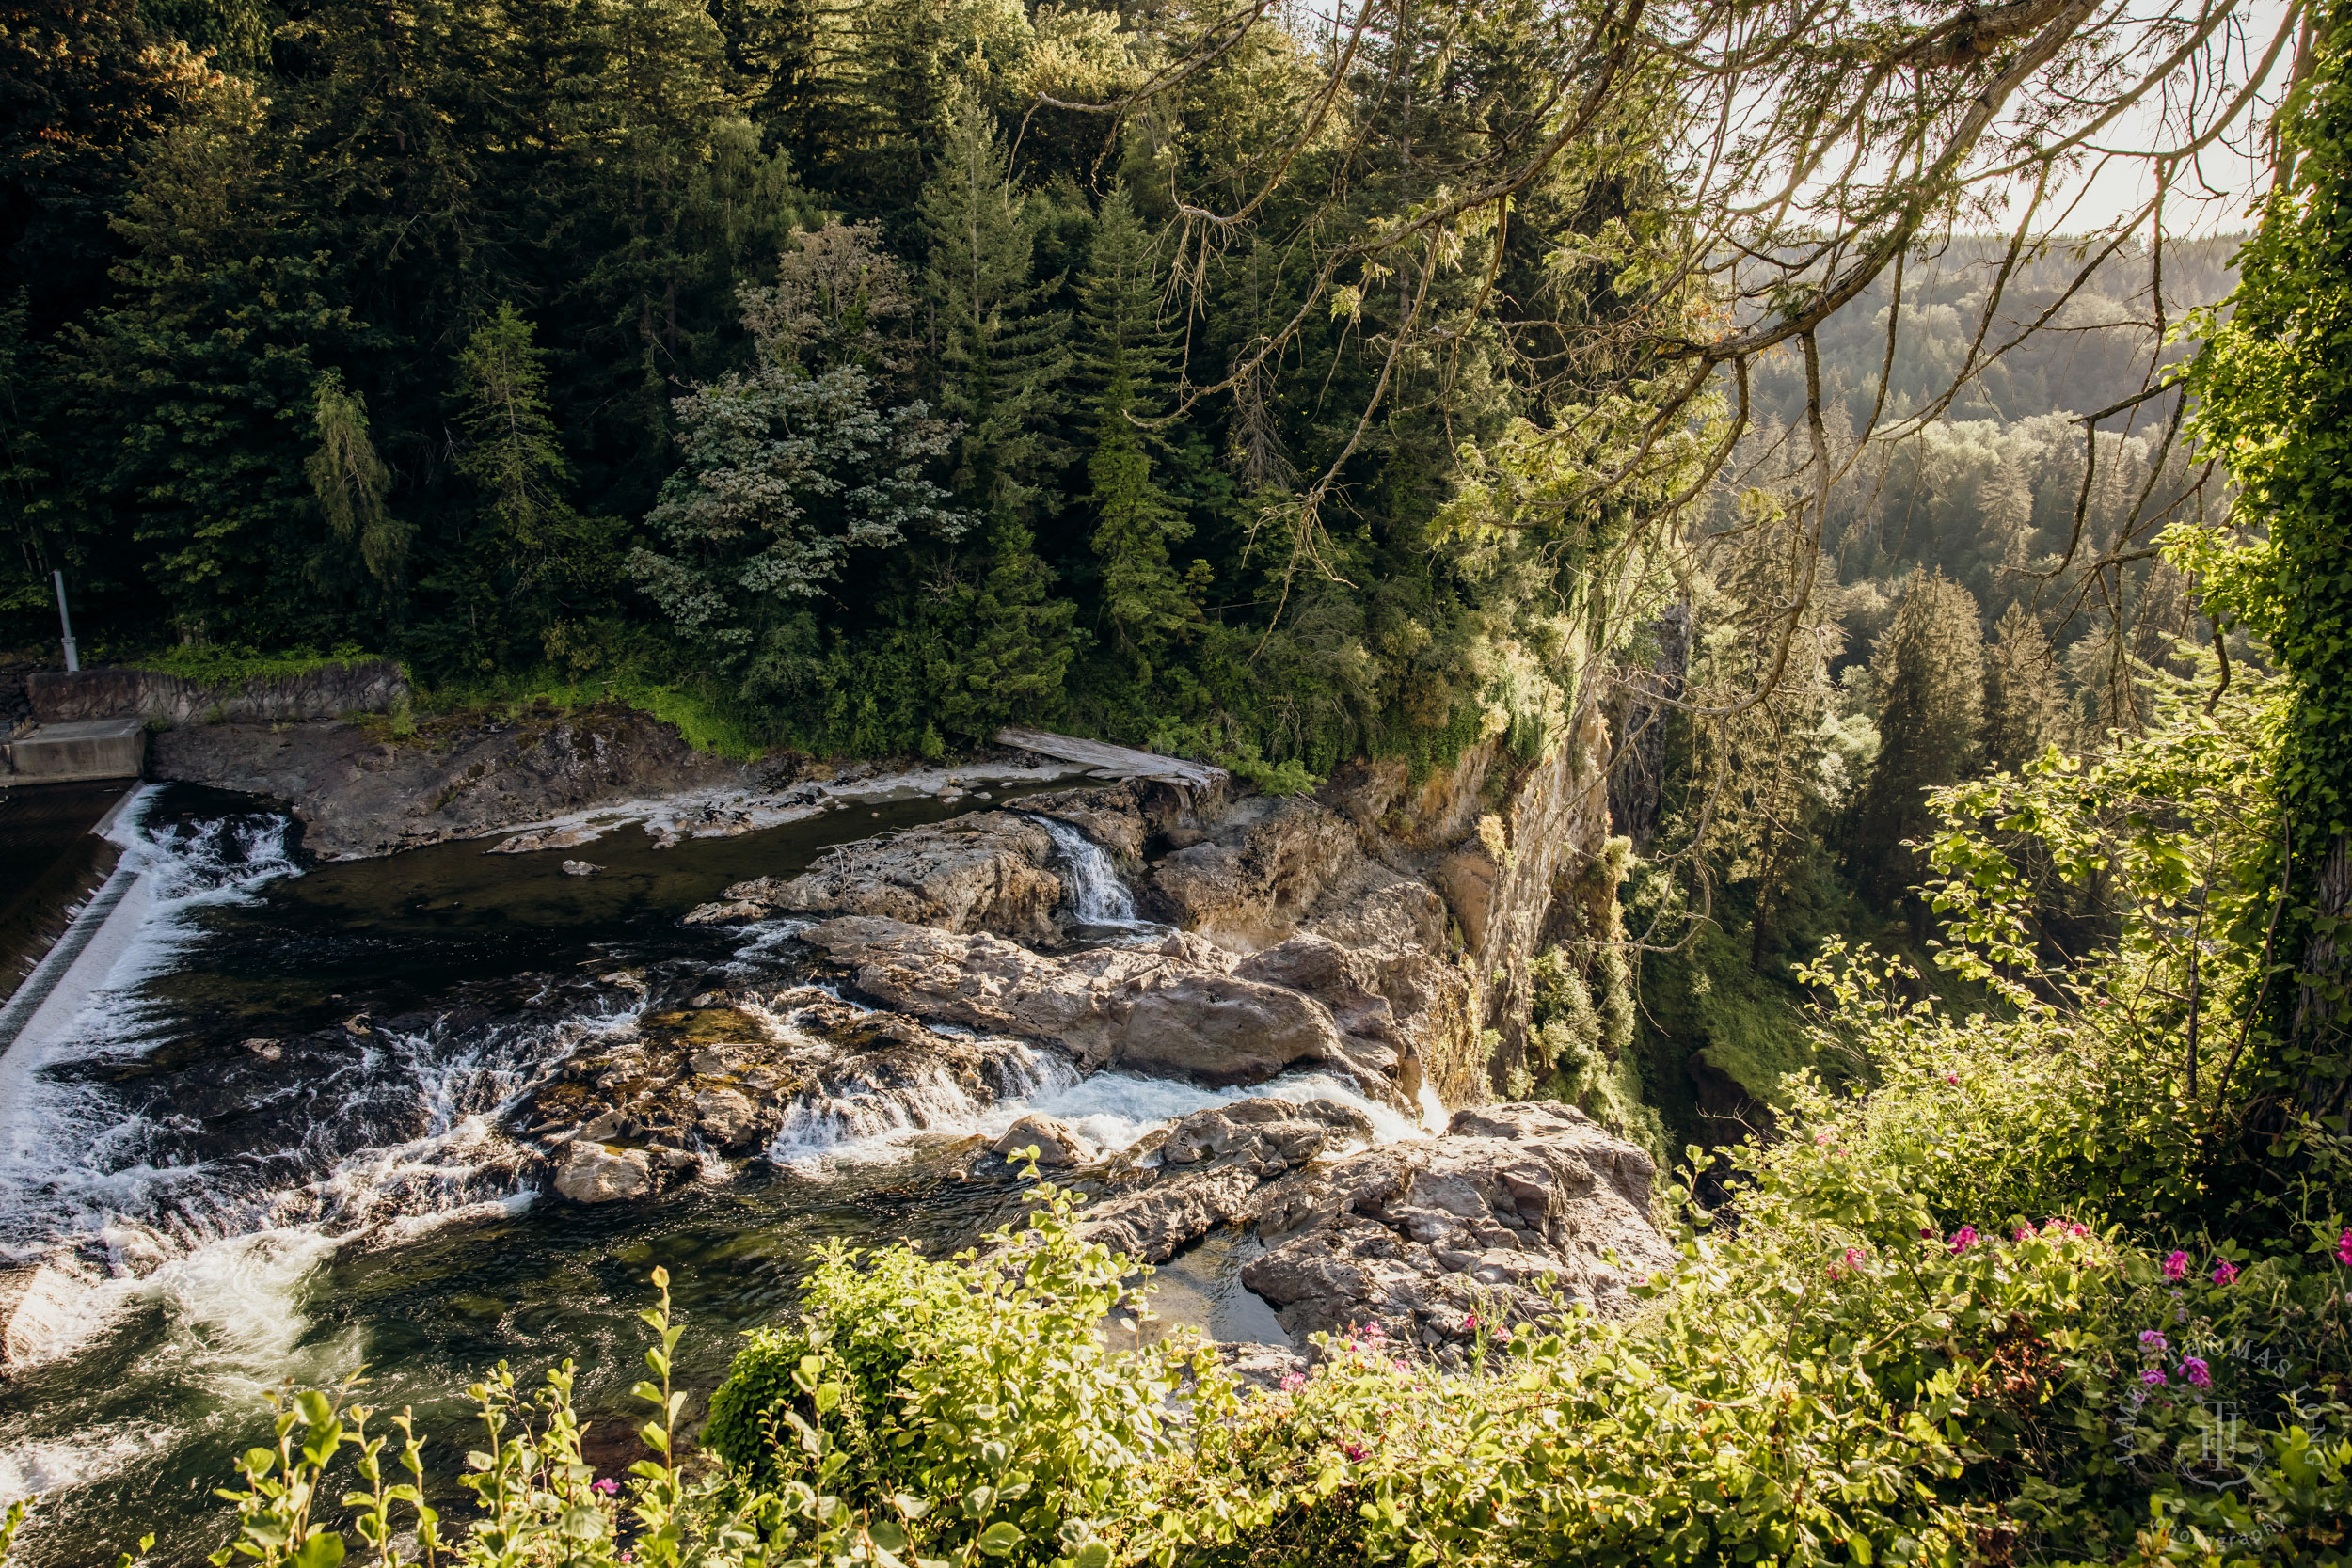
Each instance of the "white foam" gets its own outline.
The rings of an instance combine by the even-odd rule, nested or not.
[[[0,1506],[108,1479],[164,1446],[169,1435],[167,1429],[154,1422],[132,1421],[86,1429],[71,1439],[44,1439],[0,1447]]]

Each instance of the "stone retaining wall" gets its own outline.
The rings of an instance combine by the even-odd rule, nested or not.
[[[35,721],[46,724],[136,716],[156,727],[175,728],[215,722],[279,722],[332,719],[348,712],[386,712],[410,694],[408,684],[397,662],[387,659],[367,659],[324,665],[301,674],[213,683],[160,671],[115,668],[32,673],[25,682]]]

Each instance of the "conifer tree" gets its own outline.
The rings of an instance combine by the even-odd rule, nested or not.
[[[919,211],[930,251],[925,286],[938,321],[942,410],[964,424],[952,482],[985,515],[1032,517],[1040,508],[1041,484],[1059,469],[1066,453],[1054,430],[1070,365],[1067,317],[1048,305],[1062,279],[1031,280],[1035,231],[1025,194],[1015,189],[992,114],[968,92],[955,113],[937,170],[923,194]]]
[[[1966,588],[1938,574],[1914,573],[1889,627],[1873,650],[1872,675],[1879,699],[1880,749],[1857,802],[1853,850],[1865,890],[1891,903],[1915,880],[1916,863],[1902,843],[1926,832],[1931,820],[1925,798],[1929,790],[1967,777],[1977,767],[1984,689],[1983,647],[1978,604]]]
[[[1122,187],[1104,201],[1089,262],[1080,281],[1082,379],[1092,390],[1089,503],[1098,522],[1091,543],[1102,562],[1103,611],[1119,648],[1134,656],[1145,681],[1161,649],[1200,625],[1200,612],[1169,559],[1169,546],[1190,536],[1192,526],[1154,481],[1151,437],[1135,420],[1159,412],[1158,388],[1170,356],[1166,333],[1158,326],[1156,250]]]
[[[486,529],[476,531],[466,569],[445,576],[440,586],[456,588],[462,599],[489,590],[506,602],[509,629],[526,634],[533,643],[546,637],[564,612],[612,585],[620,575],[615,519],[581,516],[567,497],[573,478],[548,405],[545,352],[534,343],[532,326],[504,302],[494,316],[473,333],[458,358],[461,407],[459,422],[467,439],[454,466],[477,490]],[[478,603],[468,618],[477,641],[486,633]]]
[[[969,623],[975,639],[969,651],[955,659],[949,690],[941,706],[949,728],[967,736],[988,738],[1005,722],[1048,721],[1060,709],[1066,674],[1074,652],[1069,632],[1076,606],[1050,594],[1054,573],[1034,549],[1034,535],[1017,516],[1004,515],[991,528],[986,573],[971,595]]]
[[[387,588],[397,585],[412,530],[390,515],[386,505],[390,473],[373,445],[364,398],[345,388],[341,374],[330,371],[317,384],[313,421],[320,445],[304,466],[315,498],[335,539],[354,548],[370,575]]]
[[[2074,743],[2067,697],[2054,652],[2037,622],[2016,602],[2004,611],[1985,654],[1982,752],[1988,766],[2015,771],[2054,745],[2064,748]]]

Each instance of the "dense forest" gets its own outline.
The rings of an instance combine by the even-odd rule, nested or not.
[[[1600,259],[1565,263],[1561,244],[1638,214],[1640,179],[1561,169],[1431,280],[1434,304],[1367,288],[1345,314],[1319,309],[1270,360],[1250,352],[1308,296],[1296,230],[1407,209],[1440,185],[1446,142],[1470,135],[1467,96],[1532,105],[1519,50],[1558,48],[1540,11],[1509,12],[1452,64],[1457,89],[1297,150],[1302,186],[1245,232],[1185,240],[1171,221],[1185,203],[1231,198],[1257,175],[1322,72],[1300,40],[1262,31],[1147,114],[1101,116],[1040,105],[1135,79],[1170,41],[1112,10],[665,0],[504,6],[109,4],[15,13],[5,400],[10,636],[46,637],[51,569],[68,570],[89,639],[119,654],[383,651],[439,688],[685,687],[724,710],[744,736],[832,751],[935,753],[1020,718],[1248,760],[1450,752],[1479,729],[1545,634],[1524,625],[1528,583],[1443,515],[1457,448],[1560,413],[1504,349],[1607,305]],[[1461,312],[1460,342],[1387,374],[1381,344],[1401,308]],[[1300,526],[1298,491],[1343,451],[1327,515]],[[1369,53],[1356,92],[1376,95],[1382,65]],[[1533,696],[1507,721],[1543,722]]]
[[[1608,832],[1513,975],[1475,976],[1492,1099],[1567,1103],[1655,1159],[1675,1264],[1629,1282],[1639,1309],[1463,1326],[1467,1373],[1352,1328],[1276,1388],[1251,1389],[1210,1351],[1105,1349],[1104,1313],[1134,1306],[1135,1261],[1087,1237],[1070,1190],[1036,1188],[1035,1223],[974,1255],[821,1253],[797,1317],[761,1330],[710,1405],[707,1465],[684,1463],[664,1274],[641,1464],[592,1487],[567,1381],[486,1383],[467,1562],[825,1563],[2344,1562],[2352,1489],[2352,1064],[2339,936],[2352,906],[2344,451],[2352,338],[2352,18],[2340,4],[2272,16],[2017,0],[1999,6],[1027,7],[1006,0],[146,0],[3,5],[6,316],[0,318],[0,610],[10,642],[46,639],[57,568],[103,657],[198,671],[369,652],[400,657],[434,703],[635,703],[723,749],[943,758],[1026,722],[1220,762],[1265,794],[1306,795],[1356,761],[1399,762],[1416,784],[1480,748],[1511,770],[1605,751]],[[347,1531],[396,1560],[433,1560],[437,1516],[342,1395],[301,1394],[230,1491],[246,1559],[332,1568]],[[2183,104],[2150,208],[2085,237],[2035,228],[2046,188],[2140,94]],[[2254,123],[2271,184],[2235,196],[2248,230],[2167,239],[2163,193],[2212,134]],[[334,1531],[326,1477],[351,1442],[371,1443]],[[1471,816],[1488,865],[1513,864],[1501,817]]]

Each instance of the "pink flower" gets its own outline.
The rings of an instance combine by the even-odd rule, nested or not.
[[[2192,1356],[2183,1358],[2179,1370],[2185,1382],[2200,1389],[2210,1388],[2212,1381],[2208,1365],[2203,1359]]]
[[[619,1489],[619,1484],[615,1479],[608,1477],[599,1479],[592,1484],[591,1490],[606,1497],[616,1495]]]
[[[2239,1272],[2234,1265],[2226,1259],[2217,1261],[2212,1275],[2212,1279],[2217,1285],[2225,1286],[2233,1284]]]
[[[1463,1331],[1474,1333],[1478,1327],[1479,1321],[1475,1313],[1466,1315],[1462,1327]]]
[[[1291,1371],[1280,1380],[1279,1388],[1282,1393],[1287,1394],[1293,1393],[1307,1383],[1308,1379],[1305,1373],[1298,1371]]]
[[[1831,1142],[1831,1135],[1827,1131],[1816,1132],[1814,1141],[1818,1147],[1825,1147]]]
[[[2189,1263],[2188,1255],[2184,1251],[2177,1250],[2167,1256],[2162,1266],[2164,1276],[2169,1280],[2177,1282],[2185,1278],[2188,1271]]]
[[[2023,1243],[2032,1240],[2036,1233],[2033,1227],[2029,1225],[2022,1225],[2013,1232],[2013,1241]]]
[[[1957,1086],[1961,1081],[1957,1073],[1947,1072],[1945,1075],[1945,1082],[1949,1085]]]
[[[2348,1227],[2344,1230],[2337,1245],[2335,1256],[2338,1262],[2345,1267],[2352,1267],[2352,1227]]]
[[[1974,1245],[1979,1239],[1978,1234],[1972,1227],[1963,1226],[1950,1236],[1948,1245],[1950,1251],[1955,1254],[1964,1252]]]
[[[1361,1464],[1368,1458],[1368,1449],[1357,1442],[1351,1441],[1343,1444],[1343,1451],[1351,1462]]]
[[[2168,1384],[2167,1376],[2162,1370],[2155,1368],[2148,1368],[2141,1375],[2141,1382],[2150,1386],[2162,1386]]]
[[[2169,1349],[2169,1342],[2166,1336],[2160,1332],[2152,1329],[2143,1331],[2138,1336],[2138,1342],[2144,1350],[2161,1352]]]

